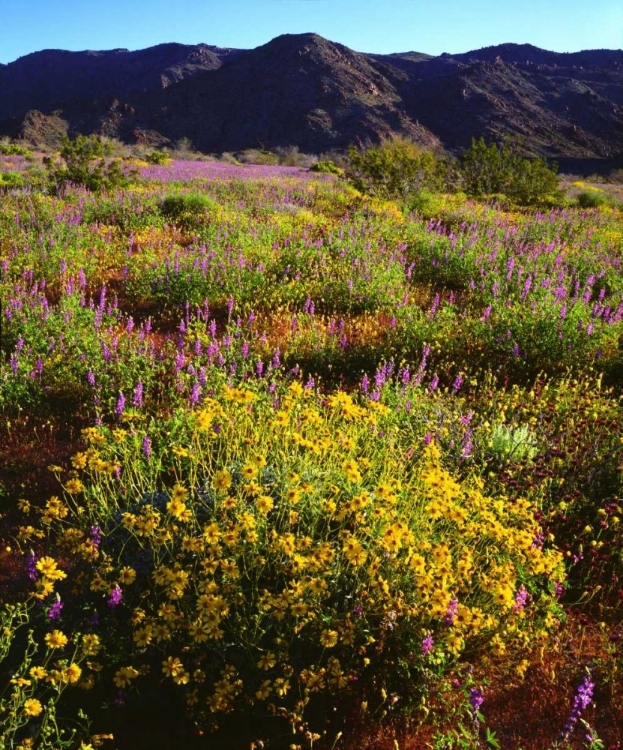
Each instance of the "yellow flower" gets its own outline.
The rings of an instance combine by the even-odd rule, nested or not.
[[[178,484],[176,484],[173,489],[171,495],[172,500],[175,501],[184,502],[188,496],[188,492],[185,488]]]
[[[320,643],[326,648],[332,648],[337,644],[338,640],[338,632],[330,629],[325,629],[322,633],[320,637]]]
[[[189,521],[192,516],[192,513],[183,501],[174,497],[167,505],[167,511],[176,519],[184,521]]]
[[[167,676],[173,678],[184,673],[184,667],[179,658],[170,656],[161,663],[163,667],[162,672]]]
[[[182,668],[179,672],[173,674],[172,678],[175,684],[180,685],[187,684],[190,679],[190,674]]]
[[[266,495],[261,495],[256,502],[256,506],[258,510],[262,515],[266,515],[274,506],[274,501],[270,496]]]
[[[21,512],[26,514],[30,512],[31,506],[29,501],[25,499],[21,499],[19,500],[18,501],[18,507]]]
[[[275,654],[271,652],[267,652],[267,653],[263,655],[257,663],[258,668],[266,670],[270,669],[275,666],[276,662]]]
[[[83,636],[82,645],[83,651],[85,655],[95,655],[100,651],[101,647],[100,641],[98,636],[94,634],[88,634]]]
[[[257,476],[258,471],[257,467],[251,464],[246,464],[241,471],[242,475],[248,480],[252,479]]]
[[[301,495],[299,488],[290,488],[286,494],[286,498],[290,503],[295,504],[299,502]]]
[[[68,683],[72,684],[77,682],[82,674],[82,670],[77,664],[73,663],[70,666],[63,670],[63,676]]]
[[[271,680],[264,680],[261,685],[259,689],[255,693],[256,697],[261,700],[265,700],[269,696],[271,692]]]
[[[208,640],[209,632],[209,627],[200,620],[199,620],[189,625],[189,633],[195,642],[199,643],[204,642]]]
[[[32,667],[29,671],[30,676],[34,679],[44,679],[47,675],[47,671],[42,667]]]
[[[41,714],[43,710],[43,707],[39,700],[35,699],[29,699],[24,702],[24,713],[28,716],[37,716]]]
[[[136,572],[133,568],[129,567],[124,567],[120,572],[119,577],[119,581],[125,585],[133,583],[136,577]]]
[[[232,483],[232,479],[230,474],[227,470],[223,470],[216,473],[214,477],[214,486],[218,489],[226,490],[230,487]]]
[[[115,674],[113,680],[115,685],[120,688],[125,688],[129,686],[131,681],[137,677],[139,673],[135,668],[130,666],[126,667],[121,667]]]
[[[52,632],[47,634],[44,639],[46,644],[48,648],[53,649],[62,648],[66,646],[68,642],[68,638],[59,630],[53,630]]]
[[[62,570],[58,569],[56,561],[50,557],[42,557],[36,564],[37,570],[46,578],[51,581],[61,580],[67,577],[65,573]]]
[[[144,648],[149,645],[153,638],[153,628],[149,625],[144,626],[144,627],[137,629],[132,638],[139,648]]]
[[[84,485],[78,478],[74,478],[69,480],[65,486],[65,490],[70,494],[78,494],[84,490]]]

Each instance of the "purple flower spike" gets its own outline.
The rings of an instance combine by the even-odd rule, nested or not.
[[[107,601],[107,605],[111,608],[117,607],[121,603],[122,599],[122,589],[117,585],[112,590]]]
[[[513,611],[516,612],[523,610],[525,607],[529,597],[528,591],[522,585],[517,592],[515,599],[515,603],[513,607]]]
[[[133,406],[137,408],[141,408],[143,404],[143,383],[139,380],[134,390],[133,402]]]
[[[28,558],[27,565],[28,577],[33,581],[37,580],[39,574],[38,573],[36,566],[38,559],[37,555],[33,552],[31,552]]]
[[[93,525],[90,530],[89,538],[91,542],[96,549],[99,549],[100,543],[101,545],[102,533],[101,528],[97,525]]]
[[[478,688],[471,688],[469,696],[469,700],[472,707],[474,718],[477,713],[482,705],[484,701],[484,695],[482,690]]]
[[[116,409],[117,416],[120,418],[125,408],[126,400],[122,392],[119,392],[119,396],[117,400]]]
[[[591,703],[593,698],[593,693],[595,685],[593,681],[590,673],[587,668],[586,673],[577,689],[571,712],[563,728],[560,738],[561,742],[567,740],[575,727],[582,714]]]
[[[447,625],[452,625],[458,612],[458,600],[456,597],[452,597],[447,607],[446,614],[444,618],[444,623]]]
[[[428,655],[432,650],[434,646],[434,641],[433,636],[429,634],[429,635],[425,637],[422,641],[421,649],[423,657],[424,656]]]
[[[58,598],[51,606],[48,611],[48,618],[55,621],[60,619],[64,603]]]

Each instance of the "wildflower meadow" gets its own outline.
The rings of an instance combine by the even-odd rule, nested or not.
[[[55,193],[40,188],[16,155],[0,164],[27,177],[0,184],[0,504],[0,749],[183,747],[306,748],[620,748],[623,741],[622,629],[623,571],[623,217],[616,205],[520,209],[454,194],[427,194],[415,204],[365,196],[338,176],[299,168],[182,161],[134,165],[127,185],[95,193],[68,184]]]

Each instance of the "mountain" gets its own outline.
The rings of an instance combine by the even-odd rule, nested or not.
[[[29,110],[47,111],[74,101],[89,101],[107,96],[126,98],[137,92],[161,90],[172,84],[206,71],[216,69],[241,51],[233,49],[225,49],[203,44],[191,45],[169,43],[134,52],[123,50],[71,52],[62,50],[45,50],[24,56],[6,66],[0,66],[0,121],[23,115]]]
[[[28,55],[0,68],[0,131],[42,144],[48,132],[101,133],[128,141],[165,145],[187,136],[198,149],[207,152],[234,151],[251,147],[299,146],[302,151],[318,152],[374,141],[391,133],[403,134],[428,147],[459,153],[476,137],[499,140],[508,134],[524,136],[527,151],[570,163],[616,162],[623,154],[623,52],[609,49],[558,54],[526,44],[504,44],[459,54],[434,56],[412,52],[379,55],[359,53],[314,34],[282,35],[253,50],[224,49],[203,45],[166,44],[140,51],[72,52],[48,50]]]

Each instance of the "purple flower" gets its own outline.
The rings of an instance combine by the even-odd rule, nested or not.
[[[120,418],[124,410],[125,406],[126,400],[122,392],[120,390],[119,395],[117,400],[116,409],[117,416]]]
[[[444,618],[444,623],[447,625],[452,625],[458,612],[458,600],[456,597],[452,597],[449,602],[447,607],[446,614]]]
[[[201,388],[199,382],[194,383],[190,398],[190,402],[191,406],[195,406],[200,401],[201,397]]]
[[[65,604],[57,596],[57,600],[52,604],[47,613],[50,620],[59,620],[61,616],[62,610]]]
[[[582,681],[578,687],[574,699],[572,710],[563,728],[560,739],[564,741],[569,737],[582,714],[592,701],[595,684],[592,680],[590,672],[587,669]]]
[[[117,607],[121,603],[122,597],[122,589],[117,584],[112,590],[107,601],[107,605],[111,608]]]
[[[36,566],[38,559],[37,555],[33,552],[31,552],[28,557],[27,566],[28,577],[33,581],[37,580],[39,574],[37,570]]]
[[[433,636],[429,633],[422,641],[421,647],[422,655],[425,656],[431,652],[434,646],[434,641]]]
[[[523,610],[528,600],[529,596],[528,592],[522,585],[517,592],[515,599],[515,603],[513,607],[513,611],[516,612]]]
[[[101,528],[97,525],[95,525],[90,528],[89,538],[91,542],[95,549],[99,549],[102,537],[102,533]]]
[[[437,389],[439,382],[439,377],[435,374],[432,379],[429,385],[429,389],[431,393],[435,391]]]
[[[143,440],[143,446],[142,444],[143,452],[143,453],[146,459],[149,459],[151,454],[151,442],[150,437],[146,435]]]
[[[469,695],[469,700],[472,707],[473,713],[475,718],[477,713],[482,705],[484,701],[484,695],[482,690],[478,688],[471,688]]]
[[[139,380],[134,390],[133,401],[133,406],[137,408],[141,408],[143,403],[143,383]]]

